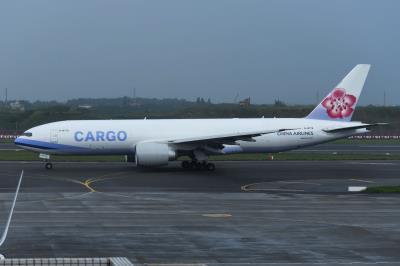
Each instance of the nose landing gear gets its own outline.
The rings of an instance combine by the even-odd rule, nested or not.
[[[54,167],[53,166],[51,162],[46,162],[45,165],[45,169],[50,170]]]
[[[43,153],[39,154],[39,158],[44,159],[45,163],[45,169],[50,170],[53,168],[53,164],[50,161],[50,155],[46,154],[41,154]]]

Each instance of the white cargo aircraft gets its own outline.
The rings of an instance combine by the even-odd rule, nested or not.
[[[380,124],[367,124],[360,122],[350,122],[371,65],[361,64],[355,67],[324,99],[307,117],[303,118],[200,119],[130,120],[82,120],[54,122],[31,128],[15,140],[15,144],[25,149],[40,153],[40,157],[46,160],[45,169],[51,169],[50,154],[73,155],[127,155],[128,161],[135,162],[137,166],[154,167],[163,166],[182,156],[189,156],[191,161],[182,161],[182,168],[197,168],[211,170],[215,170],[215,165],[207,160],[209,155],[218,155],[238,153],[263,153],[280,152],[323,143],[361,133],[368,132],[369,128]]]

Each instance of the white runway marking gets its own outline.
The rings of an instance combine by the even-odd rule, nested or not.
[[[389,162],[346,162],[347,164],[351,164],[366,165],[396,165],[399,163]]]
[[[227,213],[212,213],[208,214],[202,214],[202,216],[212,218],[227,218],[232,217],[232,215]]]

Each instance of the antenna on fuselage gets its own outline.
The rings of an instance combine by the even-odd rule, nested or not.
[[[11,221],[14,209],[19,191],[24,173],[24,170],[22,170],[19,180],[14,197],[13,201],[8,218],[2,235],[0,239],[0,247],[2,246],[6,239],[9,228]],[[0,256],[0,260],[4,260],[5,258],[1,253]]]

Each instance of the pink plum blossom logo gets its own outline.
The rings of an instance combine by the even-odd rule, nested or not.
[[[354,109],[352,108],[355,103],[357,98],[354,96],[350,94],[346,94],[345,90],[341,88],[336,88],[329,96],[322,101],[322,106],[326,108],[327,113],[329,117],[334,118],[338,118],[342,119],[349,116],[353,113]]]

